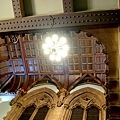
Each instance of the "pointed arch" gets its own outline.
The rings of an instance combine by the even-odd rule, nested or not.
[[[87,112],[86,110],[92,106],[96,106],[94,107],[98,108],[99,112],[99,120],[105,120],[106,118],[106,110],[105,105],[106,107],[106,101],[104,93],[101,92],[97,90],[92,88],[87,87],[82,89],[81,89],[74,92],[67,96],[64,101],[64,107],[66,110],[66,111],[63,116],[63,119],[66,120],[71,117],[73,109],[79,106],[84,109],[83,118],[84,119],[86,119]]]
[[[47,106],[49,109],[49,113],[54,107],[55,105],[56,107],[56,101],[58,101],[58,97],[56,93],[52,90],[48,88],[40,88],[42,89],[38,89],[26,94],[22,96],[23,95],[18,94],[18,96],[12,100],[13,104],[12,103],[12,108],[11,110],[4,119],[6,120],[11,119],[18,120],[22,114],[24,110],[30,106],[33,106],[31,105],[35,106],[35,110],[37,114],[37,110],[42,107],[45,106]],[[35,116],[35,112],[33,112],[33,115],[32,113],[31,117]]]

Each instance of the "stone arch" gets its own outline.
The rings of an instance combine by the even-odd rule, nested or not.
[[[106,107],[106,101],[104,93],[101,92],[97,90],[92,88],[86,87],[87,88],[83,88],[72,93],[68,96],[65,98],[64,103],[64,109],[65,111],[63,115],[63,120],[70,120],[72,112],[72,109],[76,108],[78,106],[82,107],[84,109],[83,118],[85,120],[86,120],[86,110],[93,105],[94,106],[98,108],[99,110],[99,120],[105,120],[106,118],[106,112],[105,107],[106,109],[105,105]]]
[[[48,114],[50,114],[50,113],[54,108],[56,105],[56,101],[58,101],[58,98],[56,93],[52,90],[48,88],[40,88],[42,89],[38,89],[33,91],[29,93],[27,93],[24,95],[22,96],[19,92],[18,95],[13,99],[12,104],[11,102],[12,107],[11,111],[8,113],[6,117],[4,117],[4,120],[18,120],[18,119],[22,114],[25,109],[26,108],[32,105],[34,105],[35,106],[37,110],[35,110],[36,112],[33,112],[32,116],[31,114],[31,117],[35,115],[35,113],[37,113],[37,111],[40,107],[42,107],[46,105],[50,108],[49,109],[48,113],[46,117],[46,120],[48,119]]]

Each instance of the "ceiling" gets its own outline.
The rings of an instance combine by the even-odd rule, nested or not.
[[[64,36],[67,38],[67,42],[69,46],[69,49],[68,56],[60,61],[61,62],[50,61],[48,57],[48,56],[43,53],[42,44],[46,35],[50,35],[54,33],[50,32],[44,33],[27,34],[24,34],[24,36],[17,35],[15,36],[5,36],[4,40],[1,37],[0,42],[0,74],[1,90],[4,91],[13,92],[18,90],[22,88],[26,90],[30,85],[32,85],[36,80],[44,82],[50,81],[48,82],[55,84],[59,87],[59,83],[64,87],[68,88],[68,86],[73,85],[75,80],[80,82],[84,77],[84,79],[83,84],[86,80],[87,83],[91,82],[104,85],[106,83],[107,57],[105,53],[103,53],[104,51],[104,47],[101,42],[98,42],[98,40],[92,36],[87,36],[86,32],[82,32],[78,33],[71,31],[67,32],[63,31],[59,31],[56,33],[60,36]],[[90,79],[91,76],[91,81]]]
[[[110,50],[109,45],[106,44],[105,39],[110,39],[114,36],[112,32],[109,35],[112,37],[106,37],[106,35],[100,35],[101,31],[97,33],[98,30],[94,29],[88,30],[87,29],[88,33],[80,31],[81,27],[90,28],[88,27],[94,28],[94,26],[100,25],[104,26],[105,25],[118,25],[119,21],[119,10],[94,11],[88,12],[90,11],[82,12],[73,12],[69,13],[72,9],[72,3],[67,1],[63,1],[63,6],[65,14],[63,13],[54,15],[38,16],[22,17],[22,7],[24,7],[24,15],[29,16],[26,10],[33,10],[34,14],[30,15],[42,14],[42,11],[38,9],[38,4],[40,4],[38,0],[35,0],[31,5],[32,9],[29,9],[27,0],[24,1],[23,4],[13,0],[11,4],[13,4],[13,8],[15,15],[16,19],[12,19],[3,21],[0,21],[1,38],[0,39],[0,87],[1,91],[5,91],[12,92],[19,90],[21,88],[25,90],[29,89],[39,82],[48,82],[56,85],[59,89],[63,87],[70,90],[75,87],[75,85],[81,82],[90,82],[101,85],[105,88],[106,80],[106,76],[108,68],[107,67],[107,55],[104,46],[97,38],[100,38],[102,42],[104,42],[106,46],[108,53]],[[60,62],[56,62],[52,61],[52,63],[48,58],[48,56],[44,55],[43,51],[41,46],[44,41],[45,36],[53,34],[54,33],[63,36],[67,37],[69,48],[70,46],[69,52],[67,57]],[[95,6],[97,6],[93,0],[90,4],[88,0],[85,4],[90,8],[86,10],[92,10],[92,9],[96,10]],[[81,11],[80,7],[77,0],[73,4],[73,9],[77,11]],[[114,4],[110,1],[110,6],[106,6],[104,3],[105,8],[117,8],[118,2],[114,2]],[[96,38],[91,34],[88,34],[89,32],[94,34],[98,37]],[[53,12],[52,8],[48,7]],[[52,28],[53,32],[49,30]],[[113,52],[117,50],[114,48]],[[2,4],[7,4],[6,2]],[[113,37],[113,42],[115,39]],[[44,7],[46,4],[43,4]],[[78,29],[78,25],[80,28]],[[109,30],[106,32],[107,34]],[[80,2],[83,3],[83,1]]]

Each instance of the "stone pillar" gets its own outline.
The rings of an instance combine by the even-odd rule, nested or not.
[[[64,105],[63,108],[63,110],[60,116],[61,116],[60,120],[69,120],[69,114],[70,110],[68,105]]]
[[[62,120],[61,117],[61,113],[62,113],[64,109],[63,106],[59,107],[56,106],[54,109],[54,111],[53,109],[49,116],[49,118],[48,116],[49,120]]]
[[[49,110],[46,116],[45,120],[51,120],[51,116],[52,116],[55,108],[54,104],[50,109],[49,107]]]
[[[71,109],[69,110],[68,108],[68,113],[66,118],[68,118],[68,120],[70,120],[72,114],[72,110]]]
[[[103,109],[99,110],[99,120],[106,120],[106,109],[105,108],[101,108]]]
[[[86,120],[87,116],[87,111],[88,110],[84,109],[83,116],[83,120]]]
[[[32,114],[29,120],[33,120],[39,109],[37,106],[36,108]]]

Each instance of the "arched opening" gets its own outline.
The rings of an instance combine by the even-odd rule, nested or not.
[[[97,107],[93,106],[91,106],[91,107],[87,109],[87,120],[99,120],[99,109]]]
[[[40,108],[39,109],[37,113],[34,118],[34,120],[45,120],[45,118],[49,109],[47,106],[44,106]]]
[[[22,114],[18,120],[29,120],[31,116],[35,109],[34,105],[27,107]]]
[[[99,90],[87,87],[86,88],[82,88],[78,90],[73,92],[66,98],[64,103],[65,107],[65,111],[66,111],[63,116],[63,119],[68,120],[105,120],[106,118],[106,108],[105,110],[106,102],[105,97],[104,93],[103,93],[100,91]]]
[[[45,119],[47,120],[49,116],[48,116],[50,112],[54,110],[54,106],[58,103],[55,102],[58,101],[58,98],[55,92],[52,90],[48,88],[39,88],[41,89],[34,90],[22,96],[20,93],[13,99],[12,104],[12,108],[8,115],[3,119],[9,120],[7,119],[20,120],[45,120]]]
[[[71,120],[82,120],[83,116],[83,113],[84,109],[79,106],[77,106],[77,107],[73,109],[71,117]]]

